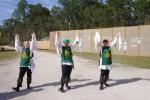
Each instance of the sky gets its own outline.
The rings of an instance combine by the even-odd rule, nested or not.
[[[0,25],[2,25],[4,21],[5,20],[10,18],[12,14],[12,13],[16,8],[19,1],[20,0],[0,0]],[[25,0],[30,4],[34,4],[41,3],[43,6],[49,8],[50,10],[52,6],[58,6],[59,4],[58,5],[58,0]]]

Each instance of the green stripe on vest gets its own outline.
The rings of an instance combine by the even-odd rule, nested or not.
[[[73,56],[72,54],[71,47],[69,46],[62,46],[61,60],[62,65],[64,63],[73,63],[72,55]]]
[[[108,65],[112,64],[112,54],[109,46],[107,47],[102,47],[102,52],[101,50],[100,56],[102,59],[102,65]]]
[[[23,48],[22,50],[20,63],[20,67],[27,67],[31,65],[30,62],[30,49],[28,48]]]

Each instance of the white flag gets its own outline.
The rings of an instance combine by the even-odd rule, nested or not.
[[[119,45],[118,48],[120,52],[123,48],[123,45],[120,32],[117,34],[119,34],[118,39],[118,43]]]
[[[35,66],[35,64],[33,58],[30,59],[31,61],[30,60],[31,64],[31,68],[30,66],[31,72],[34,72]]]
[[[77,34],[77,35],[73,44],[76,44],[77,43],[81,51],[82,51],[83,44],[82,40],[82,36],[80,32]]]
[[[99,32],[96,32],[95,34],[94,41],[94,45],[95,43],[94,47],[97,52],[98,49],[98,45],[101,41],[101,38]]]

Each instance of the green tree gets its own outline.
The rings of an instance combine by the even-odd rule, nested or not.
[[[47,27],[48,19],[49,15],[50,17],[50,11],[46,8],[41,6],[43,5],[39,4],[36,4],[38,5],[29,5],[29,9],[30,8],[28,16],[27,15],[28,21],[26,22],[28,25],[28,30],[29,32],[34,31],[39,34],[38,37],[38,38],[43,36],[48,35],[45,33],[47,33],[51,30],[47,29],[50,27]],[[43,34],[43,35],[41,34],[42,32]]]
[[[150,24],[150,0],[136,0],[134,1],[135,5],[135,11],[137,18],[137,24]]]
[[[58,0],[60,5],[59,7],[55,6],[54,6],[49,10],[50,9],[44,7],[40,4],[32,5],[34,4],[28,4],[26,0],[20,0],[17,6],[17,7],[13,13],[11,18],[5,21],[3,26],[1,27],[0,32],[4,34],[2,34],[2,38],[0,41],[2,41],[2,39],[6,41],[5,43],[9,43],[14,40],[13,39],[13,33],[18,32],[21,36],[23,40],[29,39],[30,35],[32,31],[36,31],[38,39],[41,39],[43,37],[47,36],[50,31],[62,30],[75,29],[81,29],[96,28],[107,27],[126,26],[137,25],[146,24],[150,24],[150,0]]]

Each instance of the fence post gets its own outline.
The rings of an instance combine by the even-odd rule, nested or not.
[[[49,45],[50,49],[54,48],[52,46],[52,41],[51,43],[53,36],[53,32],[50,32],[49,35]]]
[[[103,28],[101,28],[101,41],[103,41]]]
[[[138,56],[140,56],[140,42],[139,44],[141,33],[141,28],[142,27],[138,26],[138,31],[139,29],[138,36]]]
[[[112,26],[112,39],[113,41],[114,33],[114,28]],[[114,50],[115,49],[112,49],[112,53]]]
[[[114,27],[112,27],[112,40],[114,36]]]
[[[124,32],[124,43],[126,40],[127,45],[126,43],[127,47],[128,45],[126,38],[126,27],[125,25]],[[124,57],[126,53],[126,52],[124,49]]]
[[[83,35],[84,33],[83,32],[84,30],[82,28],[82,53],[84,49],[84,39]]]
[[[90,43],[91,41],[90,46],[90,50],[92,53],[92,36],[93,30],[90,29],[91,37],[90,35],[91,39],[90,37],[91,40]]]

